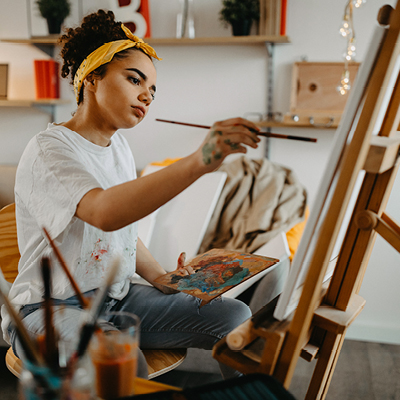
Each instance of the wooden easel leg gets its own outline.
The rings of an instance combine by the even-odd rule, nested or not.
[[[314,371],[305,400],[321,400],[325,399],[333,374],[344,340],[344,335],[327,332],[323,345],[320,350],[318,360],[316,365]]]
[[[271,335],[271,337],[267,339],[263,352],[262,357],[260,364],[260,371],[269,375],[273,373],[283,342],[283,339],[277,335]]]
[[[374,211],[377,215],[381,215],[385,208],[389,198],[392,187],[394,183],[399,165],[397,165],[381,174],[375,174],[367,173],[364,179],[356,205],[343,244],[331,283],[327,294],[324,300],[327,304],[333,305],[340,310],[346,310],[353,293],[358,293],[368,262],[376,236],[375,231],[364,231],[359,229],[355,221],[359,212],[366,210]]]

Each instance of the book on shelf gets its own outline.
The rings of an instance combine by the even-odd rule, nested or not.
[[[35,81],[36,91],[36,99],[57,99],[60,97],[59,80],[59,63],[51,59],[46,59],[44,60],[34,60]]]
[[[188,275],[186,270],[176,270],[163,275],[155,280],[155,282],[178,291],[181,291],[196,297],[202,300],[202,305],[206,304],[215,298],[255,275],[276,264],[279,260],[258,255],[221,249],[213,249],[197,256],[186,265],[191,267],[195,273]]]
[[[268,35],[277,36],[282,35],[282,36],[286,35],[286,26],[287,4],[287,0],[260,0],[260,9],[259,32],[260,35]]]

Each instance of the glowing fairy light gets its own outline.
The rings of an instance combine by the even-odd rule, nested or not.
[[[352,3],[353,4],[355,8],[357,8],[362,7],[360,6],[366,2],[366,0],[353,0]]]
[[[340,93],[338,94],[344,95],[349,91],[351,87],[350,82],[350,75],[349,70],[345,69],[347,70],[343,71],[340,83],[337,88],[337,91]]]
[[[354,60],[355,56],[356,56],[356,52],[355,39],[353,38],[352,37],[349,41],[346,51],[343,56],[345,60],[349,62],[350,61]]]
[[[342,74],[341,80],[338,86],[337,85],[337,90],[340,95],[345,95],[351,89],[350,82],[350,74],[348,68],[348,63],[355,60],[356,52],[356,45],[354,28],[353,23],[353,8],[358,8],[367,1],[365,0],[348,0],[346,5],[341,27],[340,26],[339,33],[342,37],[347,38],[347,46],[345,51],[343,55],[345,63],[345,68]]]
[[[339,33],[344,37],[346,37],[352,34],[352,29],[350,25],[350,22],[346,19],[345,18],[342,22],[342,24],[339,30]]]

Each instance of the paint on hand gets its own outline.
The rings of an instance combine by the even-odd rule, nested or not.
[[[213,138],[217,136],[222,136],[222,132],[217,130],[212,130],[214,131],[211,131],[210,137]]]
[[[232,150],[238,150],[239,148],[239,144],[237,143],[231,142],[231,140],[229,139],[227,139],[223,142],[226,144],[230,146]]]
[[[179,268],[183,268],[185,266],[186,254],[185,252],[182,252],[178,258],[177,266],[179,270]]]
[[[219,159],[223,155],[216,151],[216,145],[213,143],[207,143],[203,146],[202,150],[203,154],[203,161],[205,165],[208,165],[212,163],[213,159]]]
[[[222,152],[218,150],[217,151],[217,147],[215,143],[207,143],[203,146],[202,150],[203,156],[203,161],[205,165],[209,165],[210,164],[214,161],[218,160],[222,158]],[[222,132],[221,131],[213,130],[210,134],[210,138],[214,138],[217,136],[222,136]]]

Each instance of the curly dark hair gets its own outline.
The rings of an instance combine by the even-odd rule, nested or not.
[[[60,37],[59,42],[63,47],[60,54],[63,59],[63,64],[61,70],[61,76],[64,78],[70,76],[70,83],[73,85],[74,78],[77,70],[85,58],[95,50],[106,43],[117,40],[126,39],[126,35],[121,26],[121,22],[115,21],[115,17],[113,11],[98,10],[97,12],[85,16],[80,26],[76,28],[71,28],[67,29],[66,33]],[[107,64],[103,64],[92,73],[101,79],[106,72]],[[141,51],[140,49],[134,48],[122,51],[114,56],[116,58],[123,58],[131,50]],[[81,89],[79,101],[79,105],[83,100],[83,92]]]

